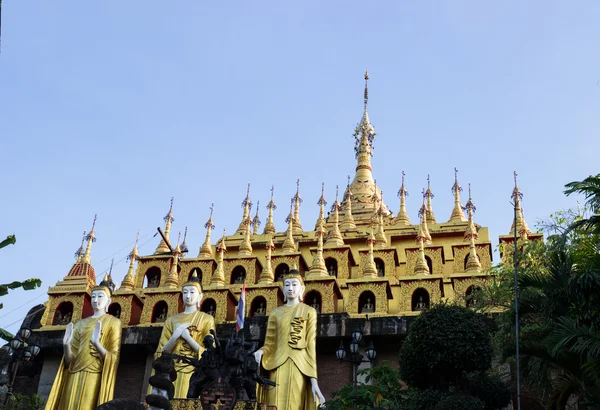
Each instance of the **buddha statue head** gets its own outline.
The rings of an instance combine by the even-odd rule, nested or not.
[[[197,308],[199,308],[203,296],[202,287],[195,271],[194,271],[187,282],[184,283],[182,287],[182,296],[183,302],[186,307],[194,306]]]
[[[283,285],[284,301],[297,298],[301,301],[303,300],[303,296],[305,291],[305,287],[303,279],[298,270],[294,264],[290,270],[288,274],[283,277]]]
[[[111,302],[112,293],[109,278],[106,274],[104,278],[100,283],[100,284],[92,289],[91,302],[92,307],[95,313],[96,312],[106,313]]]

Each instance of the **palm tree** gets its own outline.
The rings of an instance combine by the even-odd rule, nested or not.
[[[584,195],[586,201],[586,205],[590,208],[592,215],[588,218],[583,218],[571,225],[570,229],[583,229],[592,233],[600,234],[600,174],[593,176],[591,175],[582,181],[577,181],[571,182],[565,185],[566,189],[564,192],[567,196],[575,193]]]

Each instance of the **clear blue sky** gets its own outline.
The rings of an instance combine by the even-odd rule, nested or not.
[[[161,224],[171,197],[175,196],[175,233],[189,226],[188,243],[194,256],[203,241],[210,203],[215,201],[215,229],[233,231],[239,223],[246,184],[250,182],[253,202],[259,201],[264,222],[271,183],[276,186],[276,225],[280,231],[298,177],[304,202],[300,216],[306,228],[315,226],[321,182],[325,182],[327,199],[332,203],[336,183],[344,187],[347,174],[354,172],[353,129],[361,116],[364,69],[370,72],[370,116],[377,133],[373,163],[374,173],[390,208],[397,212],[401,169],[406,171],[409,215],[416,222],[420,191],[431,173],[435,215],[440,220],[448,219],[452,208],[453,167],[458,167],[460,184],[472,183],[477,223],[489,227],[494,242],[509,230],[512,214],[510,202],[513,170],[518,170],[525,214],[530,226],[559,208],[575,207],[575,199],[562,196],[563,184],[599,172],[600,81],[600,4],[596,1],[377,1],[220,2],[216,1],[3,1],[0,65],[0,152],[2,156],[2,181],[0,185],[0,236],[16,233],[18,244],[1,251],[2,281],[33,276],[43,279],[43,289],[31,292],[18,291],[1,299],[6,306],[0,313],[0,325],[14,331],[30,306],[45,301],[45,292],[68,272],[83,231],[89,230],[94,214],[98,213],[97,238],[91,256],[99,276],[108,269],[113,254],[117,261],[112,275],[120,282],[126,271],[125,257],[139,228],[144,244]],[[157,237],[140,248],[142,253],[151,253],[158,242]]]

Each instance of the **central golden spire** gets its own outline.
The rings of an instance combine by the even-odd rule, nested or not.
[[[260,201],[257,201],[256,212],[256,214],[252,221],[253,231],[253,235],[258,235],[258,230],[262,222],[260,221],[259,214],[259,209]]]
[[[435,224],[436,222],[432,207],[432,199],[434,196],[431,189],[430,184],[430,176],[428,173],[427,180],[427,189],[423,194],[427,201],[427,212],[426,217],[427,223],[431,224]]]
[[[248,183],[247,188],[247,194],[245,198],[242,203],[243,211],[243,217],[241,222],[235,234],[244,234],[246,230],[249,230],[251,224],[250,211],[252,207],[252,202],[249,197],[250,187],[250,183]]]
[[[172,222],[174,222],[173,211],[173,203],[174,199],[172,196],[170,203],[170,208],[168,214],[164,218],[165,224],[166,222],[164,236],[169,240]],[[155,254],[161,254],[168,253],[171,251],[169,247],[162,238],[159,244],[154,253]]]
[[[402,174],[402,181],[400,189],[398,192],[398,196],[400,199],[400,208],[398,213],[396,217],[393,221],[393,224],[410,225],[410,220],[408,214],[406,210],[406,196],[408,196],[408,192],[405,187],[405,173],[403,169]]]
[[[268,217],[263,233],[264,234],[270,234],[268,233],[274,234],[276,231],[273,219],[273,212],[277,207],[274,201],[274,186],[272,186],[271,191],[271,197],[269,202],[266,207],[269,210]]]
[[[298,178],[297,183],[297,189],[295,194],[291,200],[294,206],[293,217],[293,222],[294,234],[302,234],[303,230],[300,220],[299,212],[300,208],[300,205],[303,201],[299,193],[299,185],[300,181]]]
[[[515,222],[514,218],[510,230],[510,234],[514,235],[515,228],[517,229],[517,233],[522,239],[526,239],[531,232],[525,220],[523,215],[523,211],[521,206],[521,202],[523,195],[518,186],[517,181],[517,177],[518,175],[515,170],[514,175],[514,184],[515,184],[513,192],[511,196],[514,202],[514,206],[516,209],[516,228],[515,226]]]
[[[127,273],[122,282],[120,289],[125,290],[133,290],[135,285],[134,269],[136,261],[139,257],[137,246],[139,238],[139,231],[138,231],[133,249],[127,257],[130,262],[129,268]]]
[[[462,222],[466,221],[466,219],[463,212],[461,203],[460,198],[460,193],[463,189],[458,182],[457,175],[458,171],[457,168],[454,168],[455,175],[455,179],[454,184],[451,188],[454,195],[454,207],[450,218],[448,222]]]
[[[93,225],[90,231],[86,236],[85,239],[87,240],[87,244],[85,252],[82,258],[82,262],[84,262],[90,264],[91,262],[91,249],[92,243],[96,241],[95,228],[95,224],[97,219],[97,215],[95,215],[94,218]]]
[[[215,227],[212,216],[214,208],[214,203],[212,203],[210,209],[210,215],[208,220],[204,226],[207,230],[205,240],[200,249],[198,257],[207,258],[212,258],[213,256],[212,248],[211,243],[211,232]]]
[[[336,198],[334,203],[331,208],[331,210],[333,217],[333,221],[331,229],[325,245],[328,247],[339,246],[343,246],[344,242],[339,228],[339,211],[341,207],[338,200],[338,186],[336,186]]]
[[[479,272],[482,268],[479,258],[476,252],[475,240],[479,239],[478,238],[477,228],[476,227],[473,220],[473,215],[476,209],[471,197],[471,187],[469,183],[469,198],[467,203],[464,208],[467,209],[468,215],[468,226],[464,236],[464,239],[469,241],[469,252],[467,260],[465,267],[465,271],[475,271]]]

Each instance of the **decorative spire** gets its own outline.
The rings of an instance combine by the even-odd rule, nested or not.
[[[420,222],[421,228],[420,228],[423,232],[424,237],[426,243],[430,243],[432,239],[430,233],[429,233],[427,217],[429,211],[425,203],[425,192],[423,189],[423,200],[422,205],[419,211]]]
[[[376,239],[374,235],[373,226],[371,226],[370,234],[367,240],[367,244],[369,248],[369,250],[363,266],[363,277],[377,277],[377,268],[375,263],[374,258],[373,248],[376,243]]]
[[[356,229],[356,224],[354,218],[352,214],[352,198],[351,200],[352,194],[350,184],[350,175],[348,175],[348,181],[346,191],[343,199],[345,204],[344,215],[341,226],[344,231],[352,230]]]
[[[75,253],[75,257],[77,257],[77,263],[81,262],[84,254],[84,243],[86,239],[86,231],[84,231],[83,234],[81,244],[77,251]]]
[[[268,219],[264,229],[263,234],[274,233],[276,232],[275,226],[273,220],[273,212],[277,207],[274,201],[274,186],[272,186],[271,191],[271,198],[269,202],[266,207],[269,211],[268,215]]]
[[[312,265],[309,272],[309,275],[311,278],[316,277],[327,277],[328,275],[327,267],[326,266],[323,255],[323,237],[325,234],[325,230],[317,227],[315,231],[315,235],[317,236],[317,249],[315,257],[313,259]],[[337,197],[336,202],[337,204]],[[339,233],[339,227],[338,230]]]
[[[174,198],[172,197],[171,199],[169,213],[164,217],[164,221],[166,222],[164,234],[168,241],[170,238],[170,233],[172,222],[174,222],[173,211],[173,204]],[[165,242],[162,238],[159,244],[154,253],[155,255],[157,254],[170,253],[171,251],[168,245]]]
[[[251,243],[251,236],[250,229],[246,229],[244,233],[244,238],[240,245],[238,252],[238,255],[243,256],[251,256],[253,251]]]
[[[523,211],[521,206],[521,202],[523,195],[520,190],[517,183],[517,177],[518,175],[515,170],[514,175],[515,186],[511,197],[514,202],[514,206],[516,209],[516,224],[517,234],[523,239],[527,239],[528,235],[531,233],[523,215]],[[515,223],[514,219],[510,230],[510,234],[514,236],[515,227]]]
[[[329,233],[325,246],[329,247],[338,246],[343,246],[344,242],[339,228],[339,211],[341,207],[338,200],[339,189],[336,185],[336,198],[334,204],[332,205],[331,212],[333,212],[333,224]]]
[[[216,287],[225,285],[224,260],[224,255],[227,251],[225,240],[226,229],[223,229],[223,235],[219,242],[218,242],[216,250],[217,250],[218,254],[217,266],[212,278],[210,285]]]
[[[293,225],[294,219],[293,210],[292,206],[293,202],[290,206],[290,212],[286,220],[287,224],[288,222],[288,227],[286,231],[286,238],[282,246],[282,251],[285,253],[291,253],[296,252],[296,247],[295,242],[293,236]]]
[[[189,252],[189,249],[186,243],[187,231],[187,227],[186,225],[184,232],[183,243],[182,241],[181,248],[181,254]]]
[[[179,281],[179,275],[178,268],[179,258],[182,254],[180,244],[181,233],[179,231],[178,236],[177,244],[172,254],[173,256],[171,263],[171,267],[170,271],[167,275],[165,282],[165,286],[171,288],[177,288]]]
[[[138,231],[133,249],[132,250],[127,257],[130,262],[128,271],[123,280],[120,289],[127,290],[133,290],[135,285],[134,275],[134,271],[135,263],[139,256],[137,246],[139,238],[139,231]]]
[[[241,222],[235,234],[244,234],[245,231],[250,229],[251,221],[250,216],[250,211],[252,207],[252,202],[249,197],[250,187],[250,183],[248,183],[247,188],[247,194],[241,205],[243,209],[243,217]]]
[[[383,205],[383,191],[381,191],[381,203],[380,207],[378,211],[378,229],[376,237],[377,247],[384,248],[388,246],[388,242],[384,230],[384,223],[383,216],[384,212]]]
[[[326,222],[324,214],[324,208],[327,204],[326,200],[324,196],[324,183],[322,183],[322,193],[317,203],[320,207],[319,216],[316,222],[315,227],[315,231],[326,231]]]
[[[393,219],[393,224],[410,225],[410,220],[408,214],[406,210],[406,196],[408,196],[408,192],[405,188],[405,173],[403,169],[402,174],[402,183],[399,191],[398,192],[398,196],[400,199],[400,209],[397,216]]]
[[[95,215],[94,218],[92,227],[88,234],[85,237],[87,244],[85,252],[82,259],[82,262],[89,263],[87,264],[91,263],[91,249],[92,243],[96,241],[95,228],[96,221],[97,219],[97,215]]]
[[[215,227],[212,216],[214,208],[214,203],[211,203],[210,211],[210,215],[208,221],[203,225],[207,230],[205,240],[200,249],[198,257],[201,258],[212,258],[213,256],[212,248],[211,243],[211,232]]]
[[[266,262],[261,273],[259,280],[259,284],[269,284],[274,282],[274,274],[272,268],[271,260],[272,256],[272,251],[276,250],[273,241],[273,233],[269,233],[269,239],[266,246]]]
[[[258,229],[262,222],[260,221],[259,214],[259,207],[260,201],[257,201],[256,212],[256,214],[252,221],[253,231],[253,235],[258,235]]]
[[[366,71],[364,76],[365,80],[364,97],[364,109],[362,118],[359,124],[356,126],[354,134],[355,140],[355,154],[358,161],[356,169],[357,173],[361,169],[368,169],[369,173],[372,170],[370,164],[370,159],[372,155],[374,137],[376,136],[374,129],[371,124],[369,119],[368,112],[368,71]]]
[[[300,181],[298,178],[297,183],[297,190],[295,194],[291,200],[294,206],[294,210],[293,215],[294,215],[293,222],[294,234],[301,234],[303,230],[302,226],[300,221],[299,212],[300,205],[303,201],[299,193],[299,185]]]
[[[431,190],[430,185],[430,178],[429,173],[427,179],[428,183],[428,187],[424,194],[424,196],[427,200],[427,212],[426,217],[427,223],[433,224],[437,223],[433,212],[431,199],[435,196],[434,195]]]
[[[423,198],[423,203],[419,213],[421,223],[419,227],[419,233],[417,234],[416,241],[419,247],[416,264],[415,263],[414,274],[429,274],[430,272],[429,267],[426,261],[424,253],[424,243],[429,243],[431,240],[427,227],[427,208]]]
[[[454,207],[451,214],[450,218],[448,222],[464,222],[466,221],[460,199],[460,193],[463,189],[458,182],[457,175],[458,171],[457,168],[454,168],[455,176],[455,180],[454,184],[451,189],[454,195]]]
[[[465,268],[465,271],[476,271],[478,272],[482,270],[481,264],[478,256],[476,252],[475,240],[477,240],[478,236],[477,229],[473,221],[473,215],[476,209],[471,197],[471,187],[469,183],[469,198],[465,208],[468,214],[468,224],[467,229],[464,236],[465,241],[469,240],[469,253],[467,261]]]

